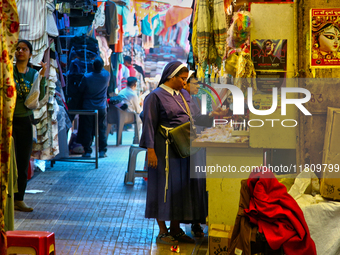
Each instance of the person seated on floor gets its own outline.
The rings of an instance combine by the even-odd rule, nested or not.
[[[109,72],[103,69],[104,63],[101,58],[97,57],[93,62],[93,72],[85,74],[79,85],[79,92],[82,96],[82,109],[87,110],[98,110],[98,123],[99,145],[99,157],[102,158],[106,157],[107,145],[106,129],[107,127],[107,91],[109,84],[110,76]],[[90,115],[79,115],[79,126],[77,138],[77,142],[82,144],[84,148],[84,152],[83,157],[91,157],[92,150],[91,146],[93,141],[94,131],[94,116]]]
[[[137,83],[137,78],[135,77],[128,77],[127,82],[127,87],[124,89],[120,91],[118,95],[122,97],[123,98],[122,102],[126,104],[128,106],[126,110],[130,112],[136,113],[135,114],[136,120],[135,135],[133,144],[138,143],[139,143],[139,135],[142,124],[141,120],[139,116],[142,110],[139,104],[139,100],[137,94],[136,95]]]

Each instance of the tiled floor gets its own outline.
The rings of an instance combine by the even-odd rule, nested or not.
[[[46,171],[38,174],[28,182],[27,190],[43,190],[43,193],[31,194],[26,194],[25,201],[34,208],[33,213],[15,212],[15,230],[51,231],[55,233],[56,243],[56,254],[88,254],[94,255],[117,254],[129,254],[133,255],[142,254],[175,254],[170,251],[170,245],[157,245],[155,241],[158,231],[157,223],[153,220],[144,218],[147,183],[141,178],[136,178],[135,186],[125,186],[123,181],[125,172],[127,168],[129,147],[132,141],[133,132],[123,132],[123,146],[115,147],[115,135],[109,135],[108,157],[99,160],[99,168],[95,169],[95,164],[63,162],[59,161],[51,168],[50,163],[46,163]],[[193,254],[206,255],[207,237],[201,239],[197,239],[195,244],[179,244],[181,252],[179,254]],[[137,168],[141,169],[143,166],[145,154],[139,152]],[[182,225],[186,232],[190,235],[190,225]]]

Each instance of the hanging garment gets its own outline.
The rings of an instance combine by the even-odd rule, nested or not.
[[[19,15],[19,19],[21,24],[28,24],[20,28],[20,38],[24,38],[25,40],[32,41],[42,38],[45,33],[46,11],[46,0],[18,0],[17,3],[17,8]]]
[[[197,22],[197,43],[198,61],[200,65],[203,65],[206,60],[208,57],[209,51],[208,53],[209,47],[209,41],[211,30],[210,23],[211,25],[210,19],[210,15],[208,5],[208,0],[200,0],[199,3],[197,15],[199,18]]]
[[[224,4],[223,0],[214,0],[213,9],[214,9],[213,24],[213,32],[214,36],[215,46],[216,47],[218,56],[222,59],[225,57],[226,51],[227,28],[226,20],[226,16],[224,10]]]
[[[115,47],[115,52],[120,53],[123,51],[123,40],[124,32],[123,28],[124,24],[123,18],[124,16],[123,11],[123,7],[121,6],[117,6],[117,11],[118,23],[118,27],[119,27],[117,31],[117,42],[114,47]]]
[[[117,43],[118,37],[118,18],[117,7],[115,3],[111,1],[107,1],[106,3],[105,14],[105,25],[108,36],[107,40],[109,45],[113,45]]]
[[[94,20],[94,28],[97,29],[99,27],[101,27],[105,25],[105,2],[101,5],[100,5],[96,12]]]
[[[211,31],[209,39],[208,56],[207,63],[212,67],[211,74],[211,82],[215,82],[214,79],[215,79],[215,75],[220,68],[222,60],[220,56],[218,54],[215,44],[215,39],[213,30],[211,27]],[[209,6],[210,20],[213,21],[214,17],[214,0],[208,0],[209,4]]]
[[[1,167],[0,165],[1,177],[1,193],[0,216],[0,254],[7,254],[6,239],[4,216],[7,200],[8,182],[11,164],[10,160],[11,144],[12,124],[16,98],[16,92],[13,74],[13,59],[15,50],[15,46],[19,37],[19,19],[15,0],[8,0],[4,5],[4,1],[0,1],[0,15],[2,18],[0,28],[0,50],[1,54],[0,65],[0,73],[1,77],[0,82],[0,95],[2,102],[0,105],[0,130],[2,138],[0,144],[1,150],[0,157]]]
[[[54,1],[52,0],[46,0],[47,15],[46,18],[46,28],[47,34],[53,37],[55,37],[59,36],[59,32],[57,27],[55,17],[54,19],[53,13],[55,9]]]
[[[175,6],[171,6],[173,7],[169,8],[165,16],[165,27],[169,27],[174,25],[178,23],[192,14],[192,10],[191,8]]]
[[[48,46],[48,35],[46,31],[46,23],[47,15],[46,0],[38,0],[34,1],[17,1],[17,7],[19,15],[19,19],[21,24],[28,24],[21,27],[19,37],[29,41],[32,45],[33,50],[31,59],[30,61],[32,64],[37,66],[43,59],[44,53]],[[39,13],[39,15],[32,15],[32,13]]]
[[[140,1],[136,0],[135,2],[134,0],[134,5],[136,12],[136,24],[138,27],[139,31],[141,31],[141,27],[140,22],[149,14],[149,10],[151,5],[151,2]]]
[[[112,51],[108,46],[106,38],[102,36],[96,36],[96,38],[98,42],[100,53],[100,55],[104,62],[104,66],[106,66],[110,65],[110,57],[112,53]]]
[[[46,92],[43,102],[41,107],[33,111],[34,118],[39,121],[36,125],[36,140],[33,144],[32,157],[37,159],[44,160],[49,160],[55,157],[59,153],[58,136],[58,131],[57,114],[59,110],[59,107],[56,102],[55,95],[56,84],[55,84],[58,80],[55,66],[58,66],[54,59],[50,59],[50,63],[49,76],[47,80]],[[47,61],[46,59],[43,60]]]
[[[151,24],[148,20],[149,16],[148,14],[142,21],[142,25],[141,30],[143,35],[151,36],[152,35],[152,31]]]
[[[193,52],[193,57],[196,58],[198,57],[198,53],[197,36],[197,32],[198,14],[198,9],[199,1],[201,0],[197,0],[196,3],[194,10],[194,16],[193,23],[192,34],[191,41]]]

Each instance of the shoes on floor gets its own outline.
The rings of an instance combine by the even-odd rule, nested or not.
[[[159,234],[156,239],[156,243],[161,244],[175,245],[178,244],[178,241],[173,238],[169,233],[162,233],[164,234]]]
[[[82,157],[87,158],[91,158],[91,153],[84,153],[82,156]]]
[[[194,224],[192,224],[191,227],[191,232],[194,237],[204,237],[204,233],[202,228],[200,224],[196,223]]]
[[[14,202],[14,209],[19,211],[28,212],[32,212],[33,210],[34,209],[26,205],[24,201],[20,201],[16,200]]]
[[[103,151],[101,152],[99,152],[99,158],[103,158],[107,157],[107,154]]]
[[[176,234],[172,234],[172,237],[179,242],[186,243],[195,243],[195,240],[190,237],[187,234],[186,236],[185,232],[181,229],[178,230],[181,231]]]

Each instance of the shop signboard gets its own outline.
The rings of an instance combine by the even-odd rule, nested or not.
[[[340,67],[340,50],[339,52],[340,44],[340,8],[324,8],[320,9],[311,9],[310,16],[310,22],[311,26],[310,31],[310,60],[312,68],[329,68]]]

